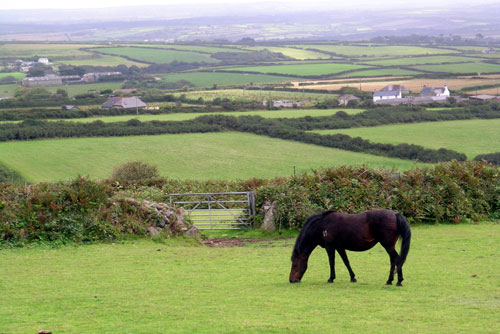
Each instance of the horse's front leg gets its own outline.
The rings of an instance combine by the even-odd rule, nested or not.
[[[330,270],[330,278],[328,279],[328,283],[333,283],[334,280],[336,276],[335,275],[335,248],[327,247],[326,246],[326,250],[329,258]]]
[[[349,272],[350,276],[350,281],[354,283],[357,282],[355,275],[352,269],[351,268],[345,249],[337,249],[337,251],[341,257],[343,261]]]

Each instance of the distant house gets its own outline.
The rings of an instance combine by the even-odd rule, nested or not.
[[[272,107],[281,108],[287,108],[300,107],[302,106],[302,102],[295,102],[291,100],[273,100],[272,102],[271,100],[272,106]],[[268,101],[264,100],[262,102],[264,106],[268,106]]]
[[[71,105],[65,105],[60,108],[63,110],[80,110],[77,106]]]
[[[123,74],[120,72],[96,72],[94,73],[87,73],[82,76],[82,81],[86,82],[87,83],[93,82],[97,82],[100,78],[107,77],[119,76]]]
[[[24,78],[21,80],[21,84],[26,87],[48,86],[57,86],[62,84],[62,79],[60,76],[54,75],[46,75],[48,76],[38,77],[28,77]]]
[[[375,102],[379,100],[397,99],[401,99],[402,97],[402,92],[399,90],[396,90],[392,91],[378,91],[374,92],[373,97],[373,101]]]
[[[340,105],[346,105],[351,101],[358,101],[358,103],[361,99],[353,95],[349,94],[343,94],[345,95],[341,95],[338,100]]]
[[[401,91],[402,94],[407,94],[409,93],[409,89],[402,85],[388,85],[381,89],[381,91]]]
[[[101,108],[105,109],[114,108],[126,109],[131,108],[146,108],[147,106],[140,98],[136,97],[112,97],[102,104]]]
[[[425,87],[421,90],[420,95],[422,97],[448,97],[450,96],[450,92],[446,84],[442,87],[437,88],[431,87]]]
[[[47,58],[39,58],[38,61],[38,63],[45,64],[43,65],[48,65],[49,63],[49,59]]]

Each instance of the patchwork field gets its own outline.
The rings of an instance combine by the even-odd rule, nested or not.
[[[292,78],[281,76],[274,76],[270,75],[241,73],[205,72],[187,72],[185,73],[171,73],[160,75],[166,82],[175,82],[181,80],[187,80],[197,87],[207,88],[211,87],[215,84],[219,86],[232,85],[256,84],[260,83],[283,82],[291,79]]]
[[[298,173],[306,172],[317,168],[347,164],[389,168],[408,169],[415,166],[413,162],[358,153],[242,133],[207,133],[174,135],[63,139],[10,142],[0,142],[0,152],[1,162],[18,172],[30,182],[54,181],[74,178],[78,175],[88,175],[93,178],[110,178],[113,168],[130,161],[143,161],[158,166],[161,175],[171,178],[207,180],[260,178],[269,178],[292,174],[294,165]]]
[[[430,48],[415,46],[396,46],[374,45],[361,46],[347,45],[336,45],[314,44],[299,44],[294,46],[299,48],[308,49],[312,49],[334,53],[346,56],[368,56],[372,57],[389,56],[401,56],[422,55],[445,54],[459,53],[459,51],[446,49]]]
[[[210,55],[194,52],[170,50],[164,49],[143,48],[133,47],[116,47],[114,48],[99,48],[94,50],[102,53],[120,56],[125,56],[135,60],[148,62],[162,64],[166,64],[174,61],[185,62],[200,62],[213,63],[218,61],[210,56]]]
[[[362,79],[347,81],[340,83],[315,84],[304,86],[308,89],[329,90],[335,91],[347,86],[348,87],[352,87],[359,88],[361,83],[361,90],[373,92],[382,88],[387,85],[402,85],[408,88],[410,91],[418,93],[424,86],[435,87],[441,87],[446,83],[451,91],[458,90],[466,87],[475,86],[496,84],[500,84],[500,80],[485,76],[484,79],[470,78],[454,78],[432,79],[409,79],[380,79],[367,81]]]
[[[434,72],[453,73],[500,73],[500,65],[496,64],[484,63],[467,63],[465,64],[454,64],[432,65],[412,66],[414,69]]]
[[[452,63],[475,62],[479,60],[478,58],[458,56],[431,56],[429,57],[409,57],[371,61],[366,62],[366,64],[374,65],[387,66],[413,65],[426,64],[433,64]]]
[[[113,89],[111,90],[119,89],[123,86],[122,82],[101,82],[103,83],[80,84],[65,85],[61,86],[45,87],[50,92],[54,93],[60,88],[65,89],[70,97],[81,94],[87,93],[91,91],[101,91],[107,89]]]
[[[225,69],[225,71],[230,71],[253,72],[259,73],[280,74],[288,75],[307,76],[318,76],[332,74],[364,68],[369,68],[369,66],[346,64],[325,63],[323,64],[309,64],[287,65],[252,66],[250,67],[237,67]]]
[[[216,98],[229,98],[233,100],[245,100],[249,101],[276,100],[286,99],[298,101],[304,99],[308,102],[321,101],[325,99],[330,99],[338,97],[334,94],[305,92],[299,91],[295,92],[272,90],[257,90],[253,89],[251,90],[241,89],[226,89],[222,90],[214,90],[192,91],[173,94],[176,96],[184,95],[188,98],[193,99],[201,98],[206,101],[210,101]]]
[[[91,54],[80,49],[84,48],[93,47],[96,45],[82,44],[48,44],[42,43],[38,44],[34,43],[24,43],[20,44],[12,43],[6,43],[4,44],[0,44],[0,54],[2,58],[13,57],[21,58],[36,57],[54,57],[59,58],[77,56],[90,56]]]
[[[368,139],[373,142],[382,143],[398,144],[403,143],[415,144],[434,149],[445,148],[465,153],[470,160],[479,154],[493,153],[500,151],[500,119],[494,119],[490,120],[465,120],[427,123],[405,124],[336,130],[319,130],[313,132],[324,134],[342,133],[354,137],[360,137],[364,139]]]
[[[266,118],[298,118],[308,116],[317,117],[334,115],[336,113],[341,110],[349,114],[355,114],[365,111],[362,109],[340,109],[294,109],[251,111],[212,113],[177,113],[153,115],[132,115],[112,116],[85,118],[69,119],[66,121],[79,122],[92,122],[98,120],[105,122],[120,122],[132,119],[138,119],[143,122],[155,120],[164,121],[181,121],[193,119],[205,115],[210,115],[219,114],[227,116],[258,116]]]
[[[298,60],[315,59],[327,59],[332,58],[332,56],[324,53],[297,48],[285,47],[274,47],[261,46],[257,47],[250,47],[246,49],[253,50],[267,50],[273,52],[279,52],[287,56]]]
[[[242,247],[211,248],[204,246],[197,247],[170,240],[165,244],[146,240],[90,245],[79,247],[5,249],[0,252],[0,282],[2,289],[0,296],[0,327],[4,333],[35,333],[42,329],[62,334],[93,333],[113,333],[119,328],[121,332],[142,334],[159,333],[323,333],[339,332],[349,334],[360,333],[360,329],[372,333],[402,332],[407,333],[460,333],[495,334],[499,332],[500,288],[498,281],[500,270],[497,261],[500,249],[500,225],[484,223],[476,225],[413,226],[410,252],[404,268],[405,280],[402,287],[384,285],[389,267],[387,253],[378,245],[366,252],[347,252],[358,282],[354,284],[349,282],[347,270],[337,256],[337,279],[334,284],[326,283],[329,272],[327,254],[319,247],[311,255],[308,269],[301,283],[293,285],[288,282],[293,239],[246,244]]]
[[[96,55],[91,58],[84,59],[80,59],[64,60],[56,61],[56,64],[62,64],[78,66],[84,65],[95,66],[111,66],[124,65],[129,67],[132,66],[144,67],[148,65],[147,64],[136,62],[126,59],[122,57],[114,56],[100,55]]]
[[[2,79],[10,76],[15,78],[15,79],[19,80],[25,77],[26,75],[25,73],[15,72],[4,72],[0,73],[0,79]],[[0,88],[1,90],[1,85]]]

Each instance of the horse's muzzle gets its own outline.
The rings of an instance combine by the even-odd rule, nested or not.
[[[292,283],[300,283],[300,279],[290,279],[289,282]]]

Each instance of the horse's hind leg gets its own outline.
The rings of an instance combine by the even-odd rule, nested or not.
[[[350,278],[351,282],[357,282],[355,275],[351,268],[347,255],[345,249],[337,249],[337,251],[341,257],[350,274]]]
[[[330,270],[330,278],[328,279],[328,283],[333,283],[334,280],[336,276],[335,275],[335,249],[333,248],[328,248],[327,246],[326,250],[329,258]]]
[[[386,283],[388,285],[392,285],[392,281],[394,280],[394,274],[396,263],[397,260],[399,256],[395,249],[393,248],[386,248],[386,250],[390,257],[390,270],[389,277]]]

